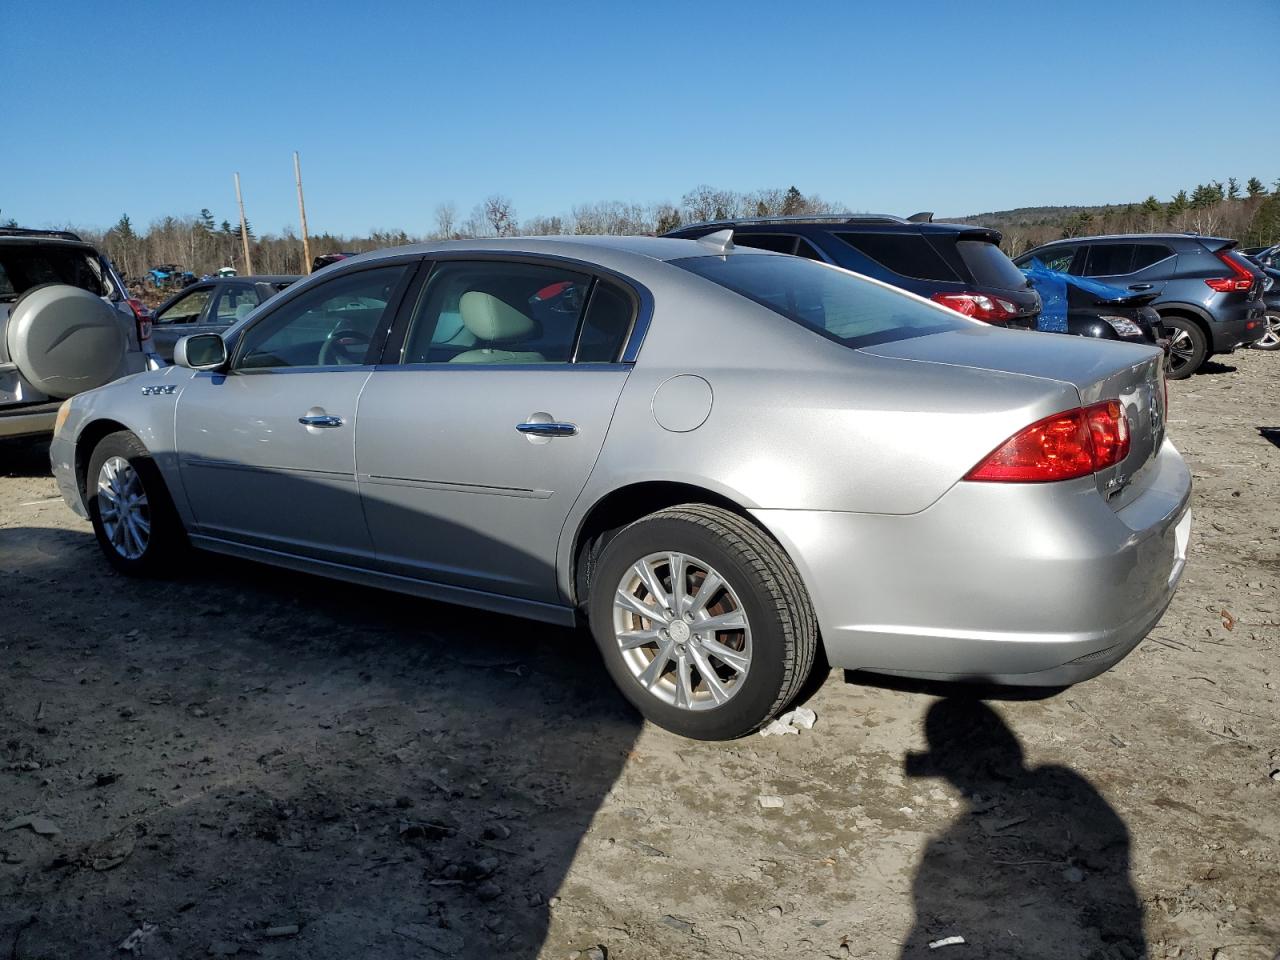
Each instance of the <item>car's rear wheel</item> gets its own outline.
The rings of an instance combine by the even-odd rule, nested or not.
[[[1261,350],[1272,351],[1280,349],[1280,308],[1275,309],[1268,309],[1264,319],[1266,330],[1262,338],[1254,343],[1253,347]]]
[[[625,696],[649,720],[680,735],[705,740],[729,739],[750,733],[769,721],[793,699],[812,671],[817,645],[817,625],[808,596],[793,565],[779,546],[754,525],[730,511],[701,504],[685,504],[654,513],[627,526],[608,542],[594,568],[588,604],[591,627],[610,674]]]
[[[155,575],[166,570],[166,565],[186,544],[185,534],[160,472],[142,442],[130,431],[120,431],[105,436],[93,450],[86,475],[85,501],[99,545],[112,566],[124,573],[137,576]]]
[[[1178,316],[1167,316],[1163,318],[1164,327],[1168,328],[1170,337],[1168,367],[1168,378],[1176,380],[1185,379],[1195,373],[1205,361],[1208,351],[1206,335],[1194,321]]]

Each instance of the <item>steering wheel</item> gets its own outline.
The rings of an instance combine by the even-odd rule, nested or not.
[[[369,335],[353,328],[335,327],[326,338],[319,351],[318,365],[325,366],[360,364],[364,361],[371,339]]]

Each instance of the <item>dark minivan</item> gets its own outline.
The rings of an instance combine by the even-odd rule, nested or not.
[[[672,231],[665,236],[696,239],[721,230],[733,229],[733,243],[828,262],[918,294],[975,319],[1014,328],[1035,330],[1042,301],[1022,273],[1000,249],[1001,233],[984,227],[931,222],[931,214],[919,214],[907,219],[888,215],[840,215],[721,220],[693,225]]]
[[[1114,287],[1156,295],[1151,304],[1159,314],[1170,339],[1169,377],[1180,380],[1193,374],[1211,355],[1228,353],[1254,342],[1266,334],[1262,271],[1236,250],[1236,240],[1187,234],[1138,234],[1063,239],[1031,249],[1014,260],[1019,266],[1030,265],[1033,257],[1050,269],[1094,279]]]

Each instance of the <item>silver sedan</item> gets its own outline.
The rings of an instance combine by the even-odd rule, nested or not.
[[[1065,685],[1099,674],[1127,654],[1163,615],[1183,570],[1190,525],[1190,473],[1165,434],[1165,383],[1156,349],[993,328],[864,277],[814,261],[734,247],[728,231],[696,241],[646,238],[557,238],[456,242],[396,248],[355,258],[291,287],[222,335],[190,336],[176,346],[176,365],[78,395],[61,409],[51,457],[64,499],[92,524],[108,561],[127,574],[163,574],[188,545],[449,602],[567,625],[586,621],[621,692],[650,720],[692,738],[731,738],[755,730],[793,701],[821,653],[832,666],[912,676],[1037,685]]]

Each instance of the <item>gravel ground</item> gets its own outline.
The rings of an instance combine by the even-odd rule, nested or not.
[[[714,744],[684,741],[638,722],[613,691],[586,636],[239,563],[198,556],[169,583],[138,583],[110,574],[86,525],[58,502],[41,445],[0,447],[0,958],[246,955],[270,957],[614,957],[1165,957],[1273,960],[1280,939],[1280,702],[1277,694],[1280,356],[1240,354],[1171,389],[1170,434],[1191,463],[1197,484],[1189,570],[1166,618],[1127,660],[1100,678],[1049,697],[979,699],[969,690],[830,675],[807,699],[819,722],[799,735]],[[949,936],[967,943],[928,949]]]

